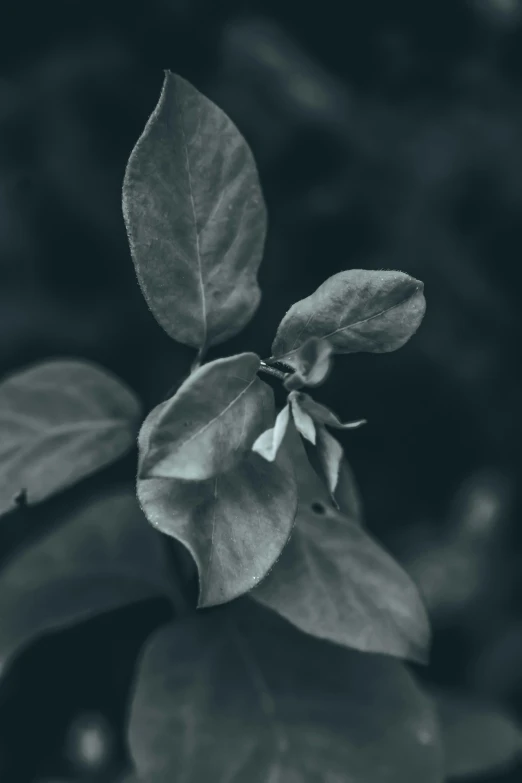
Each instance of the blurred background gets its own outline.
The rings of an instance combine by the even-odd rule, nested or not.
[[[397,354],[342,357],[319,396],[345,419],[367,417],[369,425],[343,439],[364,498],[367,525],[392,550],[419,583],[436,628],[432,664],[423,677],[437,684],[486,697],[522,718],[522,588],[519,478],[522,428],[521,318],[522,288],[522,0],[377,0],[307,3],[290,0],[169,0],[4,2],[0,30],[0,373],[54,356],[84,357],[98,362],[126,379],[150,409],[189,370],[191,351],[170,341],[148,312],[134,276],[121,213],[121,186],[126,160],[158,98],[165,67],[181,74],[228,112],[254,150],[269,211],[270,227],[260,278],[264,300],[248,329],[209,358],[248,349],[268,357],[276,326],[292,302],[309,294],[327,277],[348,267],[400,269],[424,281],[428,308],[420,333]],[[32,646],[0,689],[0,777],[8,783],[67,779],[112,780],[126,765],[122,730],[133,663],[142,639],[161,617],[160,607],[145,607],[95,621]],[[521,769],[490,781],[522,780]],[[2,533],[8,548],[18,533]],[[132,459],[120,469],[132,476]]]

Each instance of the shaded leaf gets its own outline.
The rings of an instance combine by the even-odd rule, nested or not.
[[[338,486],[341,463],[343,458],[344,453],[341,444],[332,436],[328,432],[324,426],[319,426],[317,429],[318,440],[317,447],[319,457],[330,493],[335,497],[335,492]]]
[[[421,694],[402,664],[386,657],[362,655],[305,636],[285,622],[249,602],[240,602],[211,614],[200,615],[161,629],[147,643],[141,662],[131,711],[129,736],[131,753],[140,777],[148,783],[170,783],[176,779],[188,783],[277,783],[442,783],[442,765],[436,721],[429,701]]]
[[[249,590],[267,573],[279,556],[289,536],[294,521],[297,503],[295,480],[290,459],[281,450],[275,462],[269,462],[252,452],[231,471],[201,482],[156,478],[138,480],[138,496],[144,512],[153,526],[181,542],[188,550],[197,564],[200,583],[199,607],[208,606],[228,601]],[[147,448],[147,430],[141,433],[141,446]],[[265,425],[273,419],[273,402],[272,411],[267,417]],[[161,416],[161,406],[157,407],[152,414]]]
[[[338,429],[354,429],[358,428],[366,423],[365,419],[342,423],[334,413],[327,407],[317,402],[307,394],[303,392],[294,392],[295,398],[301,408],[311,416],[313,420],[323,425]]]
[[[133,487],[117,488],[78,510],[58,526],[12,558],[0,572],[0,666],[2,670],[11,657],[29,642],[45,633],[75,624],[101,613],[147,598],[170,593],[169,580],[160,536],[151,530],[138,505]]]
[[[310,465],[301,458],[298,463],[293,456],[298,484],[299,504],[292,536],[274,567],[260,585],[253,590],[251,597],[277,612],[303,631],[318,637],[366,652],[384,653],[425,663],[430,639],[430,630],[425,610],[413,582],[389,554],[363,530],[359,523],[335,510],[328,499],[328,494]],[[293,443],[291,449],[292,456],[299,447]]]
[[[207,479],[233,468],[249,450],[263,426],[266,414],[272,403],[272,391],[256,375],[261,360],[254,353],[245,353],[205,364],[189,376],[172,398],[163,405],[161,415],[155,419],[149,434],[147,451],[143,453],[140,462],[140,476],[199,480]]]
[[[294,304],[284,317],[277,331],[272,348],[273,357],[294,368],[299,363],[297,358],[300,347],[311,337],[322,338],[330,343],[334,352],[340,354],[366,351],[379,353],[393,351],[403,346],[419,327],[425,311],[425,301],[421,282],[401,272],[359,270],[355,269],[341,272],[329,278],[310,296]]]
[[[166,72],[160,99],[128,161],[123,188],[123,211],[133,259],[141,288],[154,317],[172,338],[202,350],[230,338],[244,327],[258,307],[260,296],[256,275],[263,253],[266,229],[266,211],[252,153],[237,128],[222,111],[180,76]]]
[[[355,521],[362,524],[364,516],[363,503],[355,477],[352,468],[344,456],[341,461],[337,487],[335,491],[335,500],[341,512]]]
[[[253,451],[257,453],[265,459],[271,462],[275,460],[282,442],[285,436],[290,416],[290,409],[288,403],[280,412],[277,416],[274,427],[263,432],[257,439],[252,447]]]
[[[446,772],[451,779],[472,778],[482,775],[490,775],[508,768],[522,759],[522,733],[520,727],[516,725],[512,718],[498,709],[479,702],[442,691],[436,691],[434,695],[441,726],[446,758]]]
[[[38,503],[113,462],[134,446],[140,417],[140,406],[134,394],[117,378],[101,368],[87,362],[54,360],[33,366],[11,375],[0,384],[0,514],[15,508],[18,500],[30,504]]]
[[[293,420],[298,431],[302,436],[310,442],[315,445],[316,441],[316,429],[313,421],[309,414],[300,406],[300,401],[296,392],[291,392],[289,396],[289,400],[291,408]]]
[[[293,357],[293,364],[296,371],[285,380],[284,385],[287,390],[296,390],[304,386],[317,386],[325,381],[330,371],[332,363],[332,346],[327,341],[312,337],[303,344],[296,352]]]

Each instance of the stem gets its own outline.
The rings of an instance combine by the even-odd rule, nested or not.
[[[200,367],[206,352],[206,346],[201,346],[191,366],[191,373],[195,371]]]
[[[278,378],[279,380],[283,381],[287,378],[290,373],[285,373],[279,370],[268,365],[263,361],[261,361],[259,371]]]

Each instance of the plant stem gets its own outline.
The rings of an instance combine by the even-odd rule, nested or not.
[[[199,350],[191,366],[191,373],[198,369],[202,362],[206,352],[205,346],[202,346]]]
[[[278,378],[280,380],[284,381],[288,377],[289,373],[285,373],[279,370],[268,365],[263,361],[261,361],[259,371]]]

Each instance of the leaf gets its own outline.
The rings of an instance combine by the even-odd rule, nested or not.
[[[320,424],[324,424],[328,427],[333,427],[338,430],[353,430],[357,429],[366,423],[366,419],[357,419],[357,421],[349,421],[343,424],[331,410],[321,403],[317,402],[304,392],[293,392],[294,398],[299,405],[299,407],[311,416],[313,420]]]
[[[299,433],[306,439],[314,445],[316,442],[316,429],[313,421],[309,414],[300,406],[299,399],[296,392],[291,392],[288,398],[290,403],[293,419],[294,422]]]
[[[344,455],[342,447],[338,441],[330,435],[324,426],[317,427],[318,442],[317,445],[319,459],[321,463],[329,491],[333,497],[338,486],[341,463]]]
[[[522,735],[521,730],[510,717],[497,708],[442,691],[436,691],[434,695],[440,721],[446,758],[446,773],[451,779],[470,778],[498,773],[522,760]]]
[[[294,355],[294,360],[295,372],[285,380],[284,385],[287,390],[296,390],[304,386],[317,386],[325,381],[331,369],[332,361],[332,347],[327,341],[312,337],[301,346]]]
[[[310,296],[294,304],[284,317],[278,329],[272,348],[273,358],[295,368],[300,363],[297,358],[300,347],[312,336],[329,341],[335,354],[342,354],[363,351],[381,353],[395,350],[403,346],[419,327],[425,311],[425,301],[421,282],[401,272],[387,271],[347,270],[330,277]]]
[[[262,429],[267,410],[272,404],[272,391],[256,375],[261,360],[254,353],[244,353],[239,355],[217,360],[204,365],[190,375],[177,392],[163,407],[149,434],[147,451],[141,456],[140,471],[141,478],[155,477],[191,480],[205,480],[233,468],[245,455]]]
[[[120,486],[78,509],[51,531],[13,557],[0,571],[0,667],[2,671],[13,655],[30,642],[43,634],[75,624],[101,613],[148,598],[169,593],[169,580],[160,537],[148,525],[139,507],[132,487]]]
[[[252,598],[275,611],[305,632],[333,642],[365,652],[383,653],[425,663],[430,639],[430,630],[426,613],[416,588],[408,576],[386,551],[363,530],[359,523],[340,513],[332,507],[325,489],[309,464],[301,458],[298,463],[293,454],[304,447],[288,438],[282,450],[291,452],[297,476],[299,502],[295,525],[291,538],[271,572],[251,593]]]
[[[344,456],[341,461],[337,487],[335,491],[335,500],[342,513],[358,523],[362,524],[364,515],[363,510],[363,503],[352,468]]]
[[[199,607],[209,606],[229,601],[249,590],[267,573],[279,556],[289,536],[295,517],[297,502],[295,481],[291,462],[286,454],[280,452],[275,462],[268,462],[251,451],[248,456],[232,470],[206,481],[198,482],[159,478],[142,479],[138,481],[138,498],[147,517],[153,526],[182,543],[188,550],[197,564],[200,583]],[[147,448],[147,431],[141,433],[141,446]],[[273,412],[267,416],[265,426],[273,417]]]
[[[287,430],[290,416],[290,409],[288,403],[280,412],[277,417],[274,427],[263,432],[256,440],[251,449],[266,460],[273,462],[276,457]]]
[[[108,465],[133,447],[140,418],[140,406],[134,394],[117,378],[101,368],[87,362],[55,360],[32,366],[8,377],[0,384],[0,515],[16,507],[16,495],[22,491],[25,501],[30,504],[38,503]]]
[[[264,202],[252,153],[237,128],[222,111],[180,76],[166,72],[160,99],[129,159],[123,184],[123,210],[131,251],[139,282],[150,309],[159,323],[173,339],[202,350],[222,342],[238,333],[250,320],[261,299],[256,277],[263,253],[267,220]]]
[[[398,661],[379,656],[364,655],[315,640],[252,604],[241,602],[209,614],[200,615],[163,628],[147,642],[140,665],[130,714],[129,745],[140,778],[150,783],[209,783],[421,783],[442,783],[442,762],[437,727],[429,700],[420,693],[407,671]]]

